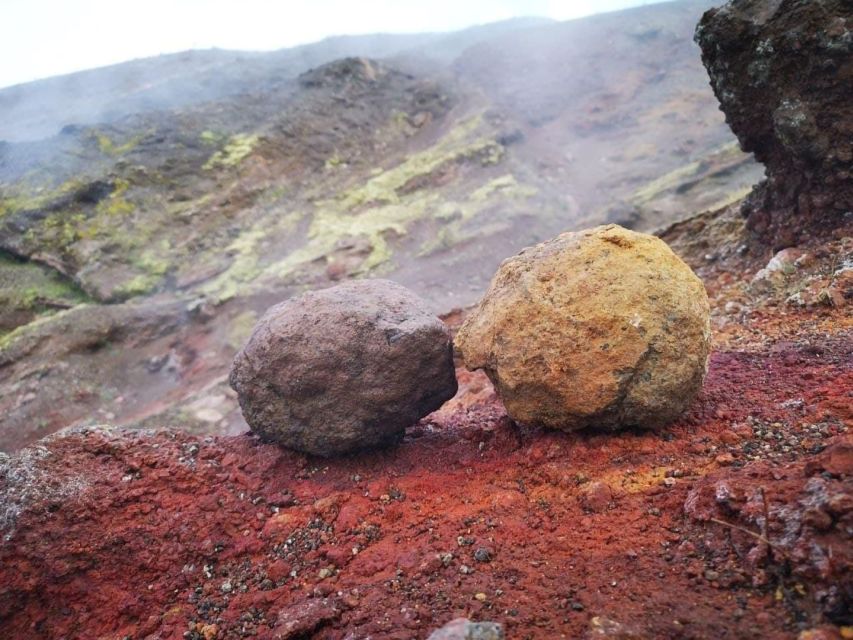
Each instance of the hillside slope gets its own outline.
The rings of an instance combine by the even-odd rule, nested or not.
[[[52,136],[68,125],[89,125],[115,122],[130,114],[189,107],[205,102],[227,99],[244,93],[272,91],[282,83],[312,68],[343,57],[354,56],[381,58],[412,51],[429,58],[453,58],[468,46],[507,30],[513,30],[548,22],[537,18],[521,18],[463,30],[451,35],[439,33],[409,34],[380,34],[361,36],[333,36],[319,42],[271,52],[197,50],[146,58],[0,89],[0,111],[5,115],[0,127],[0,141],[27,141]]]
[[[232,356],[260,311],[295,292],[352,277],[382,275],[411,287],[442,313],[474,302],[503,257],[563,230],[611,220],[643,229],[734,200],[761,176],[761,168],[738,150],[718,110],[691,37],[704,2],[678,2],[568,22],[512,21],[444,35],[338,39],[305,48],[232,59],[224,51],[129,63],[134,99],[108,88],[123,68],[91,71],[77,80],[102,102],[139,110],[97,125],[70,125],[48,139],[0,144],[0,331],[8,332],[0,345],[0,448],[14,448],[61,427],[103,415],[120,424],[142,424],[169,415],[206,432],[238,431],[246,427],[223,380]],[[180,92],[182,105],[154,100],[157,77],[165,87],[202,87],[201,94]],[[394,53],[384,60],[350,56],[295,74],[313,60],[343,52]],[[17,88],[19,95],[59,86],[61,79]],[[40,392],[32,400],[26,389],[38,369]],[[172,109],[145,109],[148,98]],[[207,73],[220,83],[207,88]]]

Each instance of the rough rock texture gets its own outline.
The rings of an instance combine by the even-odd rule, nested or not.
[[[615,428],[627,426],[660,427],[683,413],[701,387],[710,348],[709,304],[702,282],[660,239],[609,225],[581,232],[563,234],[504,261],[479,306],[461,328],[456,342],[469,369],[483,368],[496,386],[510,416],[520,422],[570,430],[586,427]]]
[[[502,625],[492,622],[473,622],[466,618],[458,618],[431,633],[427,640],[504,640],[505,636],[503,630]]]
[[[853,573],[853,545],[848,544],[853,524],[853,439],[849,436],[834,443],[814,459],[780,469],[765,463],[752,465],[748,474],[741,471],[711,473],[697,483],[685,500],[685,513],[693,519],[713,523],[725,531],[725,535],[707,538],[707,551],[719,557],[726,557],[733,548],[749,567],[754,585],[762,585],[772,580],[771,572],[783,573],[790,585],[809,585],[816,603],[828,618],[842,624],[853,623]],[[790,496],[789,500],[781,504],[774,500],[781,494]],[[846,534],[847,543],[837,544]]]
[[[850,0],[823,0],[812,2],[797,0],[736,0],[706,13],[697,27],[696,37],[715,92],[730,125],[745,151],[751,151],[767,168],[767,181],[757,188],[745,210],[752,230],[781,248],[797,241],[813,222],[837,225],[843,215],[853,209],[853,102],[850,91],[853,81],[853,6]]]
[[[454,396],[457,389],[449,330],[416,295],[401,286],[386,280],[364,280],[350,282],[290,299],[270,309],[259,322],[245,347],[236,355],[230,377],[231,386],[237,391],[245,419],[254,431],[287,447],[317,455],[331,456],[359,449],[384,445],[399,439],[407,428]]]

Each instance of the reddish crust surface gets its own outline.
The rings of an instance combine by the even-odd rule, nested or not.
[[[817,473],[851,419],[853,344],[849,330],[830,334],[809,334],[761,351],[715,351],[705,389],[686,417],[663,433],[569,434],[519,429],[511,424],[480,375],[460,371],[461,399],[410,430],[400,448],[329,462],[289,453],[248,436],[203,438],[179,433],[70,433],[45,442],[52,455],[37,464],[57,479],[83,488],[60,499],[39,498],[19,516],[9,539],[0,548],[0,636],[11,638],[156,638],[318,637],[423,638],[429,630],[459,616],[502,621],[510,638],[583,637],[594,615],[616,619],[654,638],[795,638],[798,620],[817,622],[815,598],[827,580],[812,572],[810,582],[774,578],[774,568],[739,560],[740,547],[724,545],[727,528],[706,520],[714,505],[688,516],[682,508],[692,489],[722,478],[764,486],[772,510],[795,509],[808,473]],[[589,481],[605,482],[613,492],[607,509],[585,512],[584,491]],[[845,545],[840,519],[813,540],[824,548]],[[849,467],[831,480],[850,494]],[[484,547],[492,561],[478,563],[473,553]],[[758,533],[750,521],[733,521]],[[752,538],[744,533],[737,544],[748,545]]]

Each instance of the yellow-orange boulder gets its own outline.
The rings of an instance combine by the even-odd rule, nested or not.
[[[564,233],[503,262],[480,304],[461,327],[456,343],[468,368],[485,370],[514,421],[566,430],[583,428],[612,429],[634,426],[654,428],[670,423],[686,409],[702,386],[710,347],[709,301],[702,282],[660,238],[609,225],[579,232]]]

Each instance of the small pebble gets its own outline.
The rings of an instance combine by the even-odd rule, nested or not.
[[[492,558],[492,554],[490,550],[486,548],[480,548],[476,549],[473,555],[475,560],[482,563],[486,563],[490,562]]]

